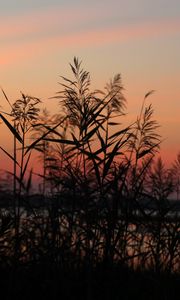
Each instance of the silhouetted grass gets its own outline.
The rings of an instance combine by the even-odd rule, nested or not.
[[[2,111],[0,117],[14,137],[13,154],[0,147],[12,162],[14,172],[9,174],[12,178],[12,188],[8,191],[2,188],[1,212],[0,217],[0,266],[2,290],[6,295],[6,299],[30,299],[34,297],[42,299],[73,299],[135,299],[176,299],[179,279],[179,256],[180,246],[179,241],[180,223],[179,210],[173,207],[174,202],[169,199],[174,192],[179,198],[179,154],[171,169],[167,169],[160,158],[156,158],[162,140],[157,132],[158,124],[154,119],[152,105],[145,103],[153,91],[148,92],[143,99],[139,114],[133,124],[123,126],[126,105],[120,74],[116,75],[106,86],[104,91],[90,91],[90,74],[83,70],[78,59],[74,57],[74,61],[71,65],[73,80],[62,77],[61,90],[56,96],[61,107],[61,113],[51,117],[46,110],[40,113],[38,106],[40,99],[24,95],[12,105],[3,89],[3,94],[11,109],[8,118]],[[42,164],[42,186],[38,195],[32,193],[33,167],[31,160],[31,151],[38,151]]]

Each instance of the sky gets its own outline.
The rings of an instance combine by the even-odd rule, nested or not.
[[[162,136],[161,154],[164,160],[168,163],[174,160],[180,148],[180,136],[179,132],[180,122],[180,61],[179,57],[180,49],[180,0],[174,0],[98,0],[85,1],[79,0],[33,0],[29,1],[19,0],[0,0],[0,85],[5,91],[12,103],[20,96],[20,91],[40,98],[46,107],[53,112],[57,111],[58,104],[56,100],[49,99],[59,90],[60,74],[67,77],[71,76],[69,65],[75,55],[82,60],[84,68],[91,73],[92,88],[102,89],[106,82],[116,74],[121,73],[125,96],[127,100],[127,110],[129,118],[133,120],[139,112],[142,100],[145,94],[152,89],[156,91],[148,101],[152,102],[155,113],[155,117],[161,126],[159,131]],[[7,130],[1,130],[0,137],[2,144],[7,144]],[[0,104],[4,110],[8,109],[4,97],[0,96]]]

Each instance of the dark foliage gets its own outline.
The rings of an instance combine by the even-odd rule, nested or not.
[[[167,169],[160,158],[156,158],[161,141],[158,131],[158,125],[153,116],[152,104],[146,104],[147,99],[153,91],[148,92],[144,97],[140,111],[134,123],[123,126],[126,105],[120,73],[116,75],[106,86],[104,90],[90,91],[90,74],[83,70],[78,59],[74,57],[74,62],[70,65],[74,77],[70,80],[62,76],[61,90],[56,96],[61,107],[61,114],[50,116],[46,110],[41,114],[38,106],[41,100],[21,93],[21,98],[12,104],[3,90],[3,94],[11,109],[9,114],[1,113],[0,117],[14,137],[13,154],[1,147],[0,148],[12,162],[14,171],[8,173],[8,181],[13,186],[9,191],[6,179],[2,178],[0,188],[0,271],[1,287],[6,299],[61,299],[135,299],[177,299],[180,276],[179,271],[180,265],[179,258],[180,248],[179,237],[180,231],[179,202],[170,199],[175,195],[179,198],[179,154],[171,169]],[[38,151],[43,171],[39,175],[42,180],[39,194],[33,194],[33,178],[34,174],[31,161],[33,151]]]

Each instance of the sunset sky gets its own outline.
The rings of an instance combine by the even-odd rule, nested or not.
[[[90,72],[93,88],[103,88],[106,82],[117,73],[121,73],[123,84],[125,89],[124,94],[128,101],[127,110],[131,121],[139,111],[144,94],[152,89],[156,91],[148,101],[152,102],[155,112],[155,117],[161,125],[160,132],[164,140],[162,144],[162,157],[168,162],[174,160],[178,151],[180,151],[180,20],[180,0],[105,0],[101,1],[93,0],[89,1],[75,0],[33,0],[29,1],[19,0],[7,0],[0,3],[0,85],[6,92],[11,101],[17,100],[20,91],[40,98],[52,112],[57,111],[57,101],[47,99],[53,96],[61,88],[58,84],[59,75],[70,76],[69,62],[76,56],[82,59],[84,68]],[[1,96],[1,107],[8,109],[3,97]],[[5,141],[6,133],[1,131],[0,138]]]

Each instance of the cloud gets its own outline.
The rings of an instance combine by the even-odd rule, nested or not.
[[[74,8],[73,9],[67,8],[61,8],[57,7],[49,8],[42,11],[33,12],[18,16],[18,15],[11,16],[1,17],[0,22],[0,40],[4,39],[6,43],[7,42],[15,39],[28,37],[32,35],[36,36],[37,34],[48,35],[49,31],[51,33],[59,30],[60,32],[66,29],[73,31],[78,25],[83,27],[86,24],[92,24],[96,20],[105,18],[109,15],[107,11],[98,11],[93,8],[89,8],[89,10]]]
[[[22,60],[30,59],[39,55],[47,55],[52,52],[70,47],[76,49],[90,47],[99,47],[115,43],[120,43],[132,41],[135,41],[139,39],[148,39],[154,37],[168,36],[174,34],[180,34],[180,20],[169,20],[167,21],[156,22],[150,23],[142,23],[134,25],[118,26],[111,27],[105,28],[98,28],[91,30],[85,30],[66,33],[61,33],[49,34],[36,37],[29,39],[24,40],[5,45],[0,50],[0,65],[4,65],[20,63],[22,62]],[[32,28],[28,27],[20,29],[16,28],[19,34],[24,34],[26,30],[33,30],[33,25]],[[50,15],[49,18],[53,18]],[[45,18],[45,15],[42,16]]]

